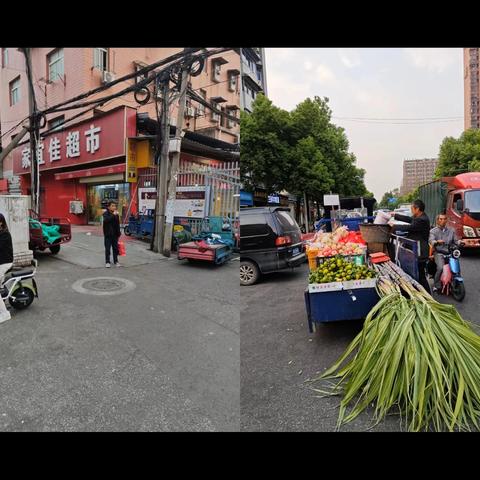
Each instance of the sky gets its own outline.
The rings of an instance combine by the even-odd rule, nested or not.
[[[350,144],[349,150],[355,154],[358,166],[366,170],[365,184],[379,202],[385,192],[401,186],[403,160],[419,158],[437,158],[442,140],[447,136],[459,137],[463,130],[464,99],[463,94],[463,49],[432,48],[266,48],[265,55],[267,86],[267,96],[279,107],[290,110],[307,97],[319,96],[329,98],[329,105],[332,110],[332,122],[344,128]]]

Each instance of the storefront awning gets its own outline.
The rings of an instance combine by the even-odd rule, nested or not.
[[[126,166],[124,162],[123,164],[87,169],[79,170],[72,171],[55,174],[55,180],[63,180],[77,178],[84,178],[102,176],[123,174],[126,170]]]

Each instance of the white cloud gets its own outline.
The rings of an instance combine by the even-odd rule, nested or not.
[[[335,79],[335,76],[333,72],[328,66],[321,64],[319,64],[316,68],[315,70],[316,74],[316,79],[321,83],[327,83]]]
[[[417,67],[422,68],[439,73],[443,72],[452,66],[456,64],[459,54],[459,49],[445,48],[407,48],[403,50],[411,63]]]
[[[347,49],[339,48],[339,54],[341,62],[348,68],[353,68],[359,66],[361,62],[360,56],[357,49]]]
[[[305,70],[309,71],[312,70],[313,66],[312,62],[311,62],[307,60],[307,61],[304,62],[304,66]]]

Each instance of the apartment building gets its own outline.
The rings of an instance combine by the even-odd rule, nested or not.
[[[433,180],[438,163],[438,159],[435,158],[431,159],[424,158],[426,159],[418,159],[404,160],[403,167],[403,175],[402,184],[400,190],[400,195],[402,196],[409,193],[419,186]]]
[[[477,129],[480,128],[480,91],[479,66],[480,62],[479,58],[480,52],[480,48],[464,48],[464,123],[465,130],[473,128]]]
[[[48,115],[40,132],[58,128],[44,138],[37,150],[41,174],[40,210],[56,216],[66,216],[74,223],[84,224],[96,220],[107,199],[116,199],[123,213],[136,210],[136,184],[128,181],[126,172],[127,140],[141,138],[139,124],[147,118],[157,120],[154,94],[146,105],[139,105],[132,92],[110,100],[61,127],[62,122],[70,119],[79,113],[78,109]],[[42,110],[67,100],[182,51],[182,48],[32,48],[31,55],[34,88],[38,109]],[[190,147],[188,152],[182,147],[180,162],[218,163],[221,156],[214,151],[239,143],[239,123],[217,114],[195,101],[187,99],[184,126],[195,139],[183,142]],[[230,50],[207,58],[201,75],[189,77],[190,87],[208,101],[233,116],[239,116],[240,102],[240,50]],[[0,76],[0,124],[5,147],[22,127],[11,128],[28,116],[29,108],[25,56],[16,48],[2,48]],[[9,191],[30,194],[30,151],[27,136],[4,160],[3,176],[9,180]],[[89,100],[116,93],[141,80],[139,75],[92,96]],[[151,147],[143,145],[143,167],[153,167]],[[69,206],[73,200],[79,202],[85,207],[78,213],[72,213]],[[176,106],[171,111],[172,125],[176,117]]]
[[[267,95],[267,87],[265,67],[265,54],[263,48],[241,48],[241,69],[242,87],[240,103],[241,109],[251,113],[252,109],[252,104],[259,92]]]

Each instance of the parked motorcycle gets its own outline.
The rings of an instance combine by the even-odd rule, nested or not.
[[[0,288],[1,297],[4,302],[8,300],[11,306],[19,311],[30,306],[36,297],[38,298],[38,289],[34,277],[35,276],[38,264],[37,260],[32,260],[32,267],[18,269],[12,269],[7,272]]]
[[[447,295],[451,293],[454,299],[458,301],[462,301],[466,295],[463,276],[461,276],[460,263],[459,259],[461,255],[461,253],[458,247],[452,244],[448,246],[444,245],[438,246],[436,248],[436,253],[442,254],[445,262],[440,280],[442,284],[442,288],[441,292]],[[436,272],[436,265],[434,261],[430,259],[429,266],[429,272],[433,277]]]

